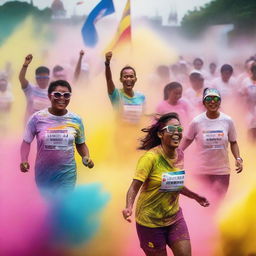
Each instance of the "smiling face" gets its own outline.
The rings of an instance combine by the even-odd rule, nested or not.
[[[124,90],[126,91],[130,91],[132,90],[134,86],[136,81],[137,81],[136,75],[133,69],[128,68],[123,70],[121,75],[120,80],[123,85]]]
[[[177,103],[182,96],[182,87],[178,87],[178,88],[173,89],[169,91],[168,97],[168,101],[172,104],[177,104]]]
[[[225,81],[227,83],[231,77],[232,75],[232,71],[224,70],[226,71],[221,72],[221,76],[224,83]]]
[[[161,140],[161,144],[164,146],[171,148],[177,148],[179,145],[182,138],[182,130],[180,124],[180,122],[176,119],[172,119],[168,121],[165,126],[166,127],[159,132],[159,136]],[[166,126],[170,126],[169,129]]]
[[[70,96],[71,96],[70,92],[68,88],[63,86],[57,86],[52,93],[48,95],[49,99],[50,99],[53,111],[59,112],[65,110],[68,105],[70,101]],[[59,93],[61,94],[58,94]]]
[[[49,74],[47,73],[38,73],[40,74],[36,74],[36,81],[38,85],[41,89],[46,89],[48,86],[50,78],[49,79]]]

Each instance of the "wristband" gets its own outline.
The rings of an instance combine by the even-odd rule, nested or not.
[[[239,160],[243,162],[243,159],[241,157],[237,157],[236,160]]]
[[[29,66],[27,65],[23,65],[23,68],[27,68]]]
[[[83,165],[84,164],[86,166],[87,166],[90,160],[89,157],[85,156],[82,158]]]

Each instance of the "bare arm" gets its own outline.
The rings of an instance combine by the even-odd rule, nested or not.
[[[30,151],[30,143],[28,143],[23,140],[22,145],[21,143],[20,153],[21,157],[20,170],[23,172],[28,172],[28,171],[30,167],[28,162],[28,158]]]
[[[24,63],[20,71],[19,75],[19,79],[21,86],[22,89],[25,89],[28,85],[29,82],[28,81],[25,76],[26,76],[27,68],[31,61],[32,61],[33,57],[30,53],[29,55],[26,56]]]
[[[79,77],[80,76],[81,68],[82,59],[84,55],[84,51],[82,49],[79,54],[78,62],[77,63],[74,74],[74,80],[77,81]]]
[[[112,74],[110,66],[110,61],[112,57],[112,52],[107,52],[105,55],[105,78],[106,78],[108,94],[112,94],[114,92],[115,88],[115,86],[112,79]]]
[[[235,159],[236,163],[236,168],[237,166],[236,170],[238,174],[239,173],[242,172],[243,168],[243,161],[241,157],[240,158],[240,153],[238,144],[235,140],[234,142],[230,142],[231,151]]]
[[[200,205],[205,207],[209,206],[209,203],[207,199],[206,198],[199,195],[190,190],[186,187],[182,187],[184,188],[180,191],[180,194],[184,195],[192,199],[195,199]]]
[[[189,146],[190,146],[190,144],[194,141],[186,138],[183,138],[181,144],[180,149],[181,147],[182,152],[183,151]]]
[[[131,222],[131,219],[129,218],[132,214],[132,210],[134,202],[139,190],[143,183],[142,181],[136,180],[134,179],[131,184],[126,196],[126,206],[124,210],[122,212],[124,219],[128,221],[129,222]]]
[[[79,154],[82,158],[83,163],[86,167],[93,168],[94,166],[94,164],[92,160],[90,159],[89,150],[86,144],[84,143],[80,144],[76,144],[76,148]]]

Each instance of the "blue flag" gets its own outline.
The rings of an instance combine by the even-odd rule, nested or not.
[[[85,45],[89,47],[93,47],[97,44],[98,40],[98,35],[95,27],[95,23],[100,19],[105,16],[106,16],[115,12],[114,6],[112,0],[101,0],[95,8],[91,11],[86,20],[82,28],[82,35]]]

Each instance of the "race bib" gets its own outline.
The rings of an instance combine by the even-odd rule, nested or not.
[[[204,147],[208,149],[223,149],[224,147],[224,142],[223,137],[224,139],[224,134],[223,130],[211,130],[209,131],[204,131],[203,134],[203,139]]]
[[[134,105],[124,104],[123,107],[123,117],[124,121],[132,123],[136,123],[139,122],[140,119],[142,114],[143,109],[142,105]]]
[[[68,130],[46,130],[45,133],[44,148],[47,150],[64,150],[68,147],[69,143],[69,137]]]
[[[162,178],[160,191],[163,192],[179,191],[180,190],[184,187],[185,172],[184,170],[180,170],[180,171],[171,172],[167,172],[162,174]]]

